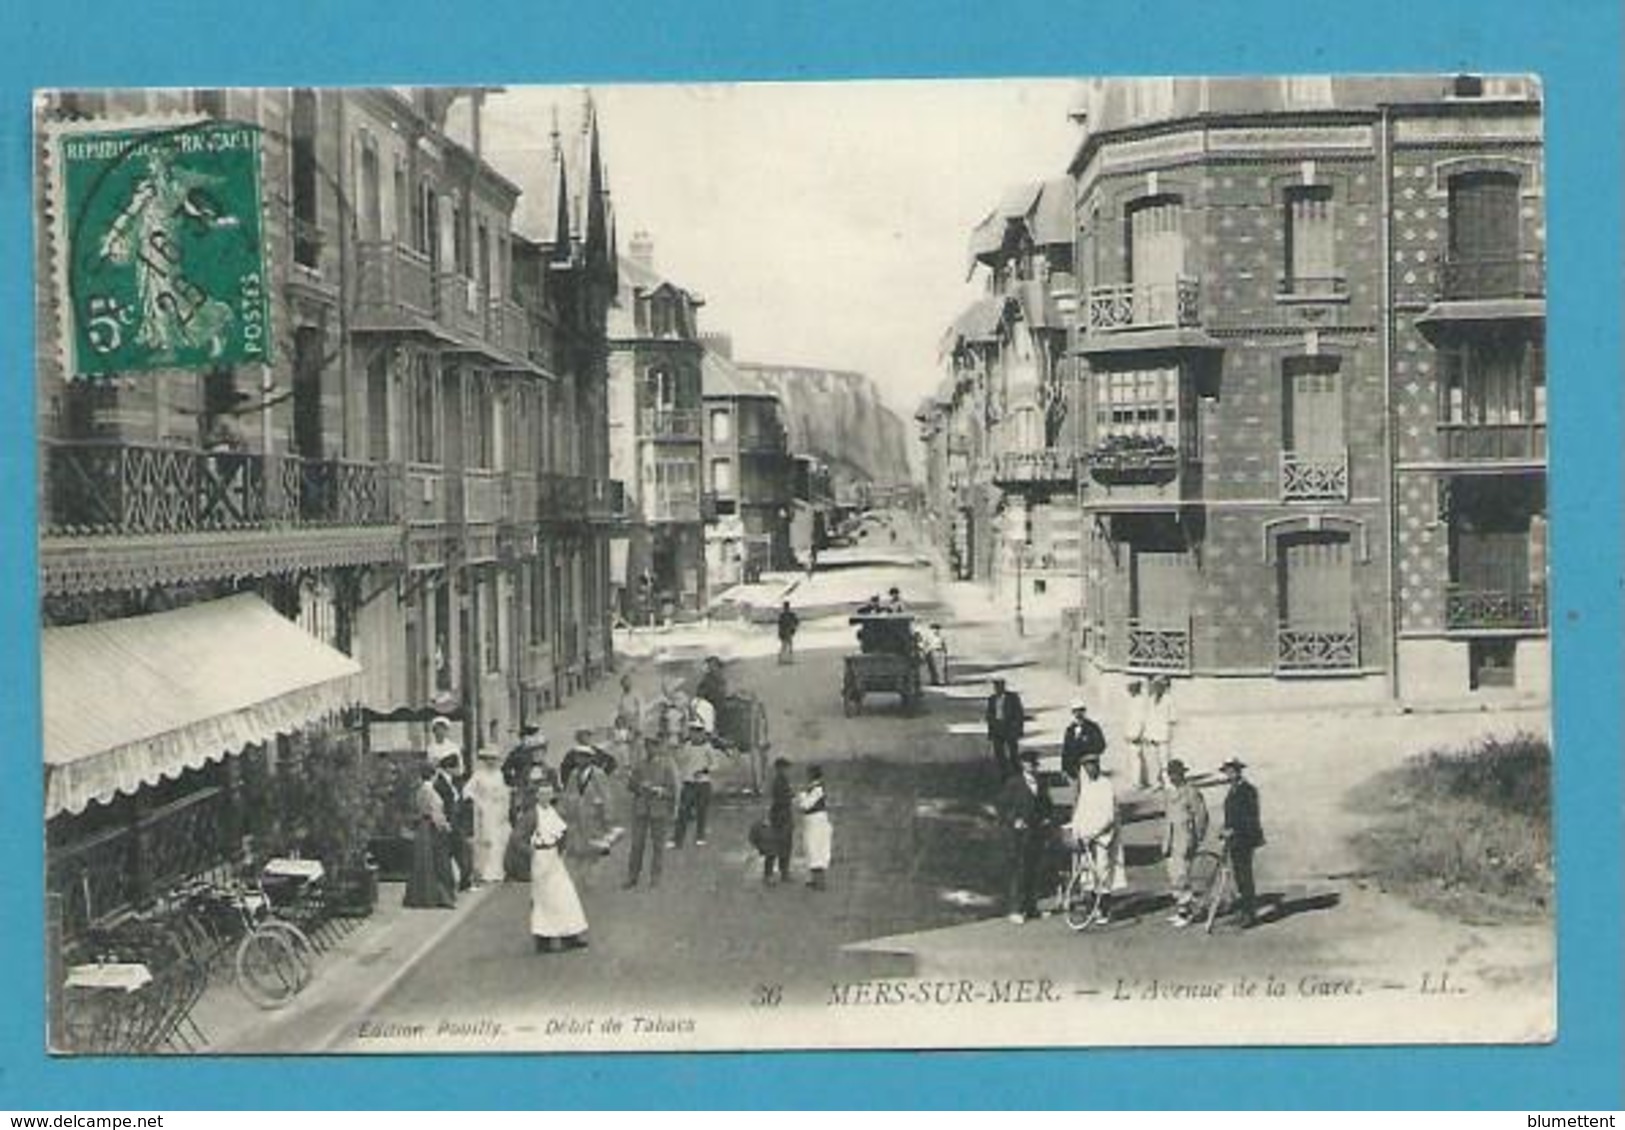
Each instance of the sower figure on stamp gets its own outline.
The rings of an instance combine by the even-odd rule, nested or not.
[[[657,742],[648,742],[644,747],[643,756],[632,768],[627,781],[631,814],[631,827],[626,888],[635,888],[640,880],[646,847],[650,854],[650,886],[657,886],[661,877],[663,851],[680,789],[679,773],[670,749]]]
[[[1257,789],[1243,778],[1244,763],[1238,758],[1233,757],[1221,766],[1229,786],[1223,809],[1224,823],[1222,835],[1234,876],[1238,898],[1235,912],[1243,929],[1255,924],[1255,907],[1256,897],[1253,855],[1265,842],[1261,821],[1260,803]]]
[[[1052,815],[1051,803],[1046,789],[1038,775],[1038,753],[1028,748],[1018,754],[1019,771],[1005,782],[998,796],[997,809],[1008,839],[1008,881],[1007,914],[1010,922],[1019,923],[1038,916],[1037,898],[1041,881],[1040,872]]]
[[[1025,715],[1024,706],[1019,695],[1006,689],[1006,681],[1002,676],[992,679],[993,692],[986,701],[985,718],[992,755],[1002,779],[1017,770],[1018,745],[1024,733]]]
[[[1175,901],[1175,911],[1169,921],[1177,927],[1189,926],[1193,917],[1193,893],[1190,883],[1190,866],[1208,831],[1209,816],[1205,802],[1196,787],[1188,781],[1185,764],[1177,758],[1170,759],[1166,767],[1169,785],[1166,791],[1165,829],[1163,843],[1163,853],[1166,860],[1171,892]]]

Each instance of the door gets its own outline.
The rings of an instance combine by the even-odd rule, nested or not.
[[[1446,280],[1447,297],[1460,298],[1516,297],[1519,293],[1519,181],[1515,175],[1497,172],[1474,172],[1452,178],[1449,187],[1449,241],[1450,261]]]
[[[1353,623],[1353,563],[1350,538],[1347,532],[1322,530],[1282,535],[1277,547],[1278,613],[1282,624],[1290,628],[1329,631],[1346,631]]]

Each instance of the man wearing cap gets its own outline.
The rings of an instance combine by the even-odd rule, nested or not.
[[[1177,927],[1189,926],[1193,915],[1193,894],[1190,884],[1190,865],[1208,831],[1209,817],[1206,805],[1198,789],[1188,781],[1186,765],[1175,757],[1169,760],[1166,768],[1169,784],[1166,794],[1165,826],[1163,848],[1175,910],[1169,921]]]
[[[1100,898],[1096,916],[1101,923],[1110,921],[1109,902],[1111,894],[1126,889],[1127,883],[1116,793],[1111,781],[1101,774],[1100,755],[1088,755],[1081,760],[1083,773],[1078,783],[1075,805],[1069,827],[1076,849],[1089,851],[1096,874]]]
[[[679,771],[669,748],[661,744],[652,742],[645,745],[640,759],[632,766],[627,782],[631,813],[631,824],[627,878],[624,885],[629,889],[637,886],[641,876],[646,847],[650,854],[650,886],[658,886],[662,870],[663,851],[681,787]]]
[[[1018,771],[1003,784],[998,797],[997,808],[1009,842],[1007,914],[1010,921],[1018,924],[1038,916],[1037,897],[1040,884],[1039,874],[1052,813],[1049,795],[1038,775],[1038,753],[1028,748],[1017,753]]]
[[[1223,812],[1224,822],[1222,836],[1230,860],[1238,895],[1236,911],[1242,927],[1247,928],[1254,924],[1256,894],[1254,876],[1253,855],[1265,842],[1261,824],[1259,795],[1255,787],[1243,777],[1244,764],[1239,758],[1233,757],[1221,766],[1229,786],[1224,802]]]
[[[1106,741],[1100,726],[1087,716],[1087,703],[1076,701],[1072,708],[1073,717],[1063,734],[1062,753],[1062,767],[1065,774],[1075,782],[1080,778],[1082,761],[1087,757],[1101,758],[1106,748]]]
[[[672,837],[667,846],[674,849],[682,848],[690,820],[695,824],[695,846],[706,846],[707,817],[712,789],[713,749],[710,738],[698,721],[690,724],[687,738],[679,748],[677,758],[681,781],[678,809]]]
[[[1006,689],[1006,680],[1001,676],[992,680],[993,692],[986,701],[985,719],[992,755],[1002,778],[1014,773],[1017,768],[1019,742],[1024,732],[1025,715],[1023,703],[1019,695]]]

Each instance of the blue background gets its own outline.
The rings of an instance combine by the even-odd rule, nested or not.
[[[735,6],[708,0],[627,4],[414,0],[207,2],[192,0],[11,0],[0,15],[0,336],[0,527],[0,622],[11,632],[0,657],[6,786],[0,789],[0,839],[7,876],[0,905],[0,1109],[357,1107],[698,1106],[948,1106],[1618,1108],[1621,1104],[1621,475],[1621,12],[1617,0],[1576,0],[1548,10],[1528,0],[1274,0],[1244,4],[1207,0],[989,0],[969,5],[861,1]],[[51,1062],[42,1054],[41,855],[33,418],[30,91],[36,87],[578,82],[647,80],[1291,72],[1540,72],[1548,101],[1551,500],[1557,744],[1560,1036],[1555,1046],[1523,1048],[814,1054]]]

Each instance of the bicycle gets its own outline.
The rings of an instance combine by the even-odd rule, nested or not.
[[[317,947],[300,927],[276,916],[273,905],[261,887],[240,883],[199,885],[185,893],[191,904],[218,937],[223,933],[234,933],[239,938],[231,961],[235,983],[244,997],[261,1009],[271,1010],[285,1006],[307,986],[312,978]]]
[[[1060,896],[1060,903],[1067,925],[1075,932],[1081,932],[1092,926],[1104,924],[1101,908],[1105,894],[1106,878],[1095,864],[1092,851],[1094,840],[1072,842],[1070,868]]]
[[[1192,894],[1190,921],[1202,921],[1205,933],[1211,934],[1221,909],[1229,900],[1235,889],[1234,875],[1228,851],[1221,849],[1206,848],[1197,852],[1190,862],[1189,881]]]

